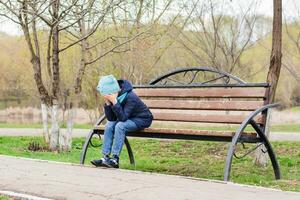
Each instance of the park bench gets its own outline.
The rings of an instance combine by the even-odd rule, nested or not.
[[[173,71],[163,75],[152,81],[147,85],[138,85],[134,86],[134,91],[145,103],[152,111],[154,118],[154,124],[158,121],[162,123],[176,122],[176,126],[164,128],[152,126],[141,131],[128,133],[127,136],[134,137],[189,140],[201,140],[231,142],[227,155],[224,172],[224,180],[229,182],[232,160],[236,156],[236,147],[238,143],[254,143],[257,145],[250,150],[252,151],[263,144],[270,158],[276,179],[280,179],[280,169],[274,152],[268,139],[265,134],[268,126],[268,110],[279,105],[277,104],[269,104],[269,84],[265,83],[248,83],[234,76],[223,71],[208,67],[194,67],[192,68],[184,68]],[[236,131],[220,131],[179,128],[181,124],[185,124],[188,122],[197,123],[230,124],[235,124],[239,125]],[[100,135],[104,133],[104,125],[105,117],[103,114],[99,119],[95,126],[88,135],[84,144],[81,156],[81,164],[84,164],[88,146],[96,146],[92,141],[93,136],[97,136],[101,139]],[[126,136],[125,143],[131,164],[135,165],[133,153],[128,140]],[[248,125],[251,126],[253,131],[244,131]],[[244,155],[249,155],[249,151]]]

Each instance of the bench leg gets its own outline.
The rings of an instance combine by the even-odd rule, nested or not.
[[[87,134],[86,140],[83,147],[80,160],[80,164],[84,164],[87,150],[91,141],[91,139],[95,133],[95,131],[93,128],[88,135]],[[95,125],[96,126],[100,125],[106,118],[107,117],[103,114],[97,121]]]
[[[235,134],[235,136],[233,138],[227,154],[225,167],[224,174],[224,181],[229,181],[230,179],[230,175],[232,160],[235,149],[237,142],[238,139],[241,134]]]
[[[84,143],[81,155],[80,164],[84,164],[87,150],[90,143],[91,139],[95,133],[94,134],[94,129],[93,131],[92,129],[86,138],[85,143]]]
[[[241,134],[248,124],[251,124],[254,129],[255,129],[261,140],[264,144],[268,151],[269,156],[271,160],[276,179],[280,179],[281,176],[279,166],[275,155],[270,143],[265,135],[263,130],[259,127],[253,119],[254,117],[260,113],[265,112],[267,112],[269,108],[270,109],[278,106],[280,104],[269,104],[257,109],[248,116],[242,123],[232,139],[232,141],[227,155],[224,174],[224,181],[229,181],[232,159],[239,137],[240,138]]]
[[[225,166],[224,175],[224,181],[229,181],[230,179],[230,175],[232,160],[238,140],[240,137],[243,131],[249,122],[249,121],[251,118],[249,120],[245,120],[241,125],[239,129],[237,131],[232,139],[232,141],[227,154]]]
[[[131,147],[127,138],[126,136],[125,138],[125,143],[127,150],[130,161],[131,166],[132,165],[135,165],[135,162],[133,153]]]
[[[249,121],[249,122],[256,131],[259,136],[264,144],[268,152],[270,159],[271,160],[275,176],[275,179],[280,179],[281,177],[281,175],[279,165],[274,152],[268,139],[265,135],[260,127],[252,120]],[[229,149],[227,155],[225,168],[224,175],[224,181],[229,181],[230,177],[231,166],[232,162],[233,155],[236,147],[236,145],[241,134],[243,129],[241,129],[241,130],[237,132],[233,138]]]
[[[252,126],[256,131],[262,140],[266,148],[270,158],[273,168],[275,176],[275,180],[276,178],[277,180],[281,178],[281,174],[280,170],[279,165],[274,152],[270,143],[268,139],[265,135],[261,128],[252,120],[251,119],[250,123]]]

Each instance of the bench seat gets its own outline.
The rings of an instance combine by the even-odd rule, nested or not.
[[[136,132],[131,132],[127,134],[127,136],[146,137],[150,137],[150,135],[155,138],[169,138],[167,137],[170,133],[172,139],[174,139],[174,135],[183,136],[199,136],[200,139],[202,137],[200,136],[207,137],[211,137],[213,141],[214,140],[221,137],[223,142],[224,138],[225,138],[229,139],[225,141],[231,141],[236,132],[234,131],[223,131],[207,130],[185,129],[163,128],[154,128],[150,127]],[[256,132],[243,132],[241,136],[241,140],[246,139],[250,141],[257,142],[258,137]],[[95,129],[96,130],[103,132],[105,128],[105,126],[96,126]]]

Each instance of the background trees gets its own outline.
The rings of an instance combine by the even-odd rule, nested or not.
[[[111,73],[130,80],[135,84],[146,83],[157,74],[175,67],[208,65],[216,67],[232,73],[250,82],[265,82],[270,64],[272,19],[257,14],[256,10],[260,5],[260,1],[253,0],[245,7],[237,7],[237,2],[228,0],[190,1],[166,0],[141,0],[137,1],[111,0],[102,1],[94,0],[50,0],[1,0],[0,5],[0,13],[1,17],[19,25],[23,35],[17,36],[10,36],[6,34],[0,34],[0,67],[3,74],[0,80],[1,86],[1,97],[7,99],[14,98],[20,100],[11,102],[12,105],[36,106],[40,104],[42,109],[46,142],[52,140],[51,144],[52,150],[59,149],[66,150],[70,149],[73,121],[77,107],[84,108],[90,113],[91,118],[96,118],[101,110],[101,100],[95,90],[99,75]],[[283,34],[283,64],[282,75],[278,82],[278,89],[275,98],[288,106],[299,104],[299,58],[299,19],[296,15],[293,19],[286,19]],[[66,133],[59,130],[59,126],[65,125],[69,128]],[[63,119],[57,119],[58,110],[63,110]],[[52,124],[50,134],[48,124],[50,120]]]
[[[126,44],[149,32],[154,24],[161,18],[171,2],[160,3],[163,9],[160,12],[155,10],[156,1],[141,1],[137,4],[133,1],[111,0],[107,1],[85,0],[70,0],[66,1],[54,0],[50,1],[42,0],[26,0],[20,1],[8,0],[0,1],[1,9],[1,15],[14,23],[18,24],[22,31],[30,54],[30,59],[33,71],[33,75],[41,103],[42,115],[44,127],[44,137],[46,142],[49,142],[51,150],[70,150],[71,146],[73,119],[74,114],[73,105],[78,106],[78,100],[80,97],[82,80],[87,66],[99,64],[100,60],[111,53],[117,54],[131,50]],[[65,133],[59,132],[59,124],[58,113],[60,105],[68,113],[67,120],[68,131]],[[72,68],[65,71],[66,75],[65,79],[61,80],[63,75],[64,68],[62,67],[71,64],[65,59],[61,60],[62,57],[70,55],[68,51],[70,51],[79,46],[80,55],[79,60],[75,55],[78,51],[73,52],[74,58],[77,62],[72,62]],[[147,20],[142,27],[143,14],[148,13],[152,13],[147,11],[149,4],[153,5],[151,23]],[[48,129],[48,111],[50,111],[51,117],[51,130],[50,135]],[[109,34],[102,34],[109,31]]]

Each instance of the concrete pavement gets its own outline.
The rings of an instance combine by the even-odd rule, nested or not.
[[[0,128],[0,136],[42,136],[42,129],[26,128]],[[300,141],[300,133],[290,132],[271,132],[270,136],[270,140],[273,141]],[[73,132],[73,137],[86,137],[90,130],[88,129],[74,129]],[[61,131],[66,131],[66,129],[61,129]]]
[[[36,128],[0,128],[0,136],[42,136],[43,130],[44,129]],[[88,129],[73,129],[73,137],[86,137],[90,130]],[[66,131],[66,129],[60,129],[60,131]]]
[[[11,191],[31,195],[52,199],[70,199],[74,200],[78,199],[83,200],[88,199],[109,200],[156,200],[161,199],[184,200],[195,200],[199,199],[208,200],[241,200],[265,199],[280,200],[300,200],[300,193],[288,192],[266,188],[242,185],[217,181],[212,181],[176,176],[166,175],[117,169],[111,169],[88,167],[78,165],[13,157],[0,155],[0,191]]]

